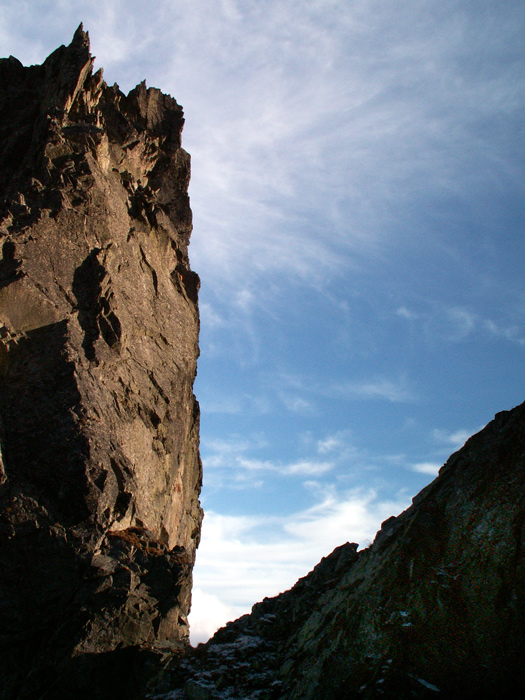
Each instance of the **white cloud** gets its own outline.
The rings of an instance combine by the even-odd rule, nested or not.
[[[232,467],[244,469],[248,471],[275,471],[279,470],[272,462],[268,461],[238,457],[237,456],[235,463]]]
[[[321,475],[333,469],[334,465],[330,462],[318,462],[310,460],[302,460],[288,464],[281,464],[266,460],[262,460],[250,459],[238,457],[235,462],[235,466],[250,471],[263,471],[272,472],[284,476],[311,475]]]
[[[369,453],[369,451],[355,444],[352,431],[348,430],[344,430],[329,434],[314,443],[316,451],[319,455],[329,455],[333,462],[334,462],[342,468],[347,476],[354,472],[356,465],[362,466],[364,464],[375,460]],[[379,457],[380,461],[385,457]]]
[[[405,11],[402,26],[397,20],[399,4],[385,3],[380,12],[355,4],[322,9],[316,4],[305,5],[268,3],[263,14],[256,6],[244,6],[235,21],[226,14],[201,15],[200,61],[195,67],[182,60],[189,38],[173,57],[171,81],[189,95],[182,98],[190,111],[196,102],[205,122],[188,120],[187,134],[194,157],[194,195],[207,236],[194,242],[199,267],[208,269],[219,264],[231,280],[275,270],[312,277],[347,266],[353,253],[376,253],[391,228],[382,224],[399,216],[399,205],[426,184],[437,191],[471,188],[465,165],[484,160],[491,147],[470,130],[478,112],[496,110],[494,102],[484,99],[491,93],[481,74],[474,84],[458,79],[456,60],[469,51],[463,38],[469,27],[454,12],[434,23],[431,12],[413,17]],[[196,76],[206,75],[212,91],[195,94]],[[307,225],[312,211],[316,211],[317,226]]]
[[[199,305],[199,309],[201,324],[201,326],[205,326],[208,328],[224,327],[223,326],[227,325],[225,320],[213,307],[210,303],[202,303]]]
[[[199,393],[199,400],[201,409],[203,413],[216,414],[224,414],[237,415],[243,412],[243,404],[242,397],[222,394],[219,396],[212,397],[203,393]]]
[[[335,435],[331,435],[317,442],[317,450],[319,454],[324,454],[332,452],[339,451],[346,449],[346,441],[340,433]]]
[[[281,394],[280,398],[288,410],[294,413],[302,414],[303,415],[315,413],[315,407],[312,401],[306,399],[298,396],[289,396]]]
[[[262,436],[258,435],[242,436],[234,434],[223,438],[219,438],[203,439],[201,448],[209,454],[214,454],[218,464],[225,460],[229,461],[233,457],[241,455],[248,450],[256,450],[266,446],[267,442]],[[211,457],[207,458],[211,461]]]
[[[192,610],[189,617],[191,642],[193,646],[206,641],[212,636],[217,629],[223,626],[229,621],[235,619],[244,613],[245,609],[237,606],[227,605],[220,600],[218,596],[204,591],[197,587],[192,589]]]
[[[396,315],[407,320],[414,320],[418,318],[417,314],[407,308],[403,306],[399,307],[396,311]]]
[[[381,499],[375,491],[357,489],[340,493],[333,487],[327,487],[311,482],[310,487],[316,495],[316,505],[291,515],[266,517],[226,516],[213,512],[206,513],[201,544],[198,551],[194,575],[195,587],[201,592],[194,598],[191,621],[198,620],[196,632],[200,642],[216,626],[223,624],[229,612],[236,615],[248,612],[253,604],[266,596],[276,595],[292,586],[300,576],[305,575],[321,558],[346,541],[356,541],[365,547],[372,541],[383,520],[402,511],[411,501],[405,494],[399,494],[392,499]],[[214,604],[218,611],[210,610],[210,603]]]
[[[277,380],[278,384],[297,391],[316,396],[326,396],[346,400],[364,399],[369,400],[385,400],[394,403],[412,403],[420,400],[418,393],[404,374],[398,377],[376,376],[369,379],[348,380],[345,378],[337,381],[316,377],[303,378],[297,374],[279,373]],[[340,432],[338,440],[343,436]]]
[[[303,460],[284,466],[284,473],[290,475],[306,475],[311,476],[315,475],[317,476],[325,474],[334,468],[334,464],[330,462],[319,462],[304,460]]]
[[[373,538],[382,521],[387,517],[399,506],[400,500],[379,501],[374,490],[365,491],[358,488],[340,495],[333,487],[317,485],[317,489],[322,498],[319,502],[307,510],[295,516],[288,521],[284,528],[287,533],[306,541],[318,551],[324,547],[327,542],[334,543],[332,548],[336,546],[336,542],[340,541],[343,533],[363,546],[367,546]],[[403,498],[403,504],[407,503]]]
[[[441,463],[429,462],[420,462],[412,465],[412,470],[417,473],[428,474],[432,475],[437,476],[438,472],[442,465]]]
[[[486,331],[492,335],[503,338],[512,342],[517,342],[522,345],[525,345],[525,335],[523,330],[524,329],[516,325],[506,326],[508,325],[502,325],[490,319],[483,320],[483,326]]]
[[[232,415],[247,414],[260,416],[271,412],[273,407],[271,401],[267,396],[261,395],[253,395],[233,390],[229,393],[222,391],[216,391],[214,387],[209,388],[209,386],[203,387],[198,384],[199,379],[198,377],[196,387],[202,413],[217,414],[228,414]]]
[[[452,446],[454,449],[458,449],[464,445],[467,440],[481,429],[481,427],[474,430],[459,429],[455,431],[449,432],[445,430],[435,429],[432,434],[434,440],[440,443],[442,443],[448,446]]]
[[[254,296],[252,292],[247,289],[241,289],[236,295],[234,300],[234,304],[244,313],[248,313],[250,309],[254,302]]]
[[[452,327],[451,340],[462,340],[466,338],[474,331],[478,324],[478,319],[477,315],[463,308],[452,308],[448,310],[448,318]]]

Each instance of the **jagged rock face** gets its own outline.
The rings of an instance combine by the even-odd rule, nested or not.
[[[202,476],[198,447],[199,409],[192,390],[198,354],[198,276],[190,270],[187,251],[191,229],[188,189],[191,161],[181,146],[182,110],[172,98],[142,84],[126,95],[104,83],[101,70],[93,75],[88,37],[80,26],[70,46],[58,48],[41,66],[24,67],[14,58],[0,60],[0,647],[0,698],[39,697],[73,658],[132,645],[178,645],[187,643],[192,569],[203,517],[198,500]]]
[[[415,498],[409,510],[386,521],[371,547],[356,553],[354,544],[339,547],[291,590],[254,606],[252,613],[218,631],[214,638],[173,669],[171,680],[158,685],[156,698],[177,699],[323,700],[431,698],[500,700],[525,697],[525,563],[523,535],[525,520],[525,404],[499,415],[447,461],[437,478]]]

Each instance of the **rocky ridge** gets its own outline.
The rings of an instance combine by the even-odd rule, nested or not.
[[[80,26],[69,46],[60,46],[42,65],[25,67],[13,56],[0,62],[0,698],[131,697],[124,688],[133,682],[138,650],[177,651],[187,647],[192,568],[199,539],[202,514],[198,499],[202,475],[198,446],[199,410],[192,390],[198,354],[198,276],[189,268],[188,247],[192,224],[188,194],[190,156],[181,148],[182,110],[174,99],[142,83],[127,95],[104,82],[101,69],[94,74],[88,36]]]
[[[437,478],[413,499],[413,504],[403,513],[384,522],[371,547],[358,552],[354,543],[340,546],[288,592],[254,605],[251,613],[219,630],[207,644],[200,646],[157,681],[155,700],[350,700],[428,698],[500,700],[523,697],[525,689],[525,561],[523,535],[525,520],[525,404],[499,415],[446,462]]]

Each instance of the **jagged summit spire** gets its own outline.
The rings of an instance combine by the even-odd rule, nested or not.
[[[81,22],[75,31],[71,44],[77,44],[81,43],[87,46],[88,50],[90,48],[90,44],[89,35],[88,31],[84,31],[83,26],[83,22]]]
[[[68,112],[77,94],[92,71],[94,59],[90,52],[90,44],[88,32],[84,32],[82,22],[75,32],[72,41],[68,46],[62,45],[47,58],[43,65],[45,72],[45,85],[46,95],[43,102],[44,109],[54,111],[57,115],[61,112]]]

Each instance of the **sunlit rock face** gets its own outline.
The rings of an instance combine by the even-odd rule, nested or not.
[[[525,404],[499,415],[447,461],[435,480],[416,497],[408,511],[387,520],[370,548],[357,552],[354,543],[340,546],[288,592],[255,605],[251,613],[219,630],[213,639],[173,669],[170,693],[160,692],[154,697],[174,700],[187,697],[209,700],[250,698],[260,700],[321,700],[437,698],[494,700],[525,697],[525,564],[523,530],[525,522]]]
[[[14,57],[0,60],[0,698],[59,697],[58,679],[73,677],[89,654],[104,658],[114,650],[137,646],[176,648],[187,645],[192,570],[203,517],[198,499],[202,475],[198,449],[199,409],[192,390],[198,354],[198,276],[190,270],[187,251],[191,229],[191,214],[187,192],[190,175],[190,157],[181,147],[182,109],[172,98],[142,83],[126,96],[103,81],[101,70],[93,75],[88,35],[79,27],[70,46],[57,49],[41,66],[24,67]]]

